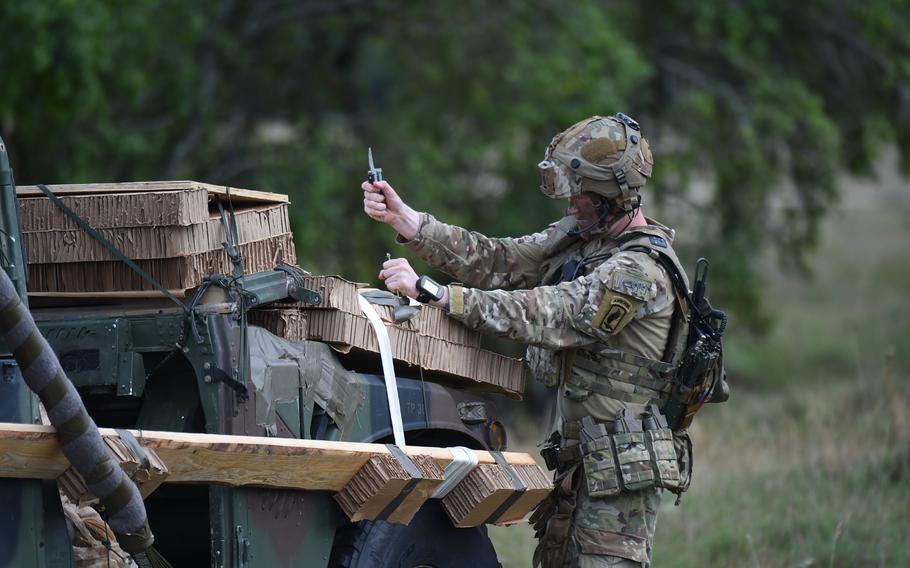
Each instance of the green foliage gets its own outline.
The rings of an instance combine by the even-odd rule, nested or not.
[[[908,5],[901,0],[847,3],[824,0],[796,3],[772,0],[757,2],[521,2],[296,2],[277,0],[82,2],[51,0],[44,2],[9,2],[0,7],[4,96],[0,98],[0,132],[8,143],[20,183],[186,178],[289,193],[292,198],[301,265],[373,281],[377,265],[394,243],[390,233],[361,214],[359,183],[364,176],[366,147],[370,144],[387,177],[413,205],[449,221],[497,235],[527,233],[558,217],[562,206],[537,194],[535,165],[551,135],[584,116],[624,111],[638,117],[654,146],[657,172],[644,197],[670,223],[677,223],[690,181],[709,181],[712,191],[700,215],[709,219],[699,236],[700,248],[723,258],[714,298],[737,309],[741,318],[760,329],[768,322],[754,258],[769,244],[787,261],[800,267],[816,239],[818,222],[836,197],[835,174],[842,169],[867,173],[883,145],[897,143],[906,169],[910,156]]]

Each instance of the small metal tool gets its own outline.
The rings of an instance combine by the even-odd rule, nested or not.
[[[372,183],[382,181],[382,169],[375,167],[372,155],[371,146],[368,150],[368,161],[369,165],[368,176],[368,180]]]

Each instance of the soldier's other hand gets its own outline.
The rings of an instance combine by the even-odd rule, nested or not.
[[[361,185],[364,195],[363,201],[365,213],[373,219],[390,225],[398,231],[405,239],[410,240],[415,237],[419,226],[419,214],[403,202],[403,201],[389,183],[383,180],[373,183],[365,180]]]
[[[379,274],[379,278],[384,282],[388,290],[394,292],[399,292],[410,298],[416,298],[418,294],[416,286],[418,276],[405,258],[394,258],[383,262],[383,267]]]

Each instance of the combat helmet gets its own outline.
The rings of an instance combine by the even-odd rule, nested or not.
[[[540,176],[540,190],[549,197],[556,199],[568,198],[584,192],[590,192],[606,197],[609,204],[629,213],[640,205],[641,199],[638,192],[651,176],[653,165],[653,156],[637,122],[623,113],[607,117],[593,116],[577,123],[553,137],[547,148],[544,159],[538,165]]]

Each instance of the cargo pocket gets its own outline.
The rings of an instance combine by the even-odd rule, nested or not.
[[[611,440],[609,436],[604,436],[583,444],[583,462],[585,477],[588,493],[591,497],[605,497],[619,494],[621,489]]]
[[[675,449],[672,430],[666,428],[645,431],[653,471],[656,477],[656,485],[671,490],[677,490],[681,484],[680,472]]]
[[[628,491],[635,491],[655,485],[655,480],[646,440],[646,432],[640,431],[614,434],[613,439],[615,446],[616,456],[620,471],[620,475],[623,488]]]

